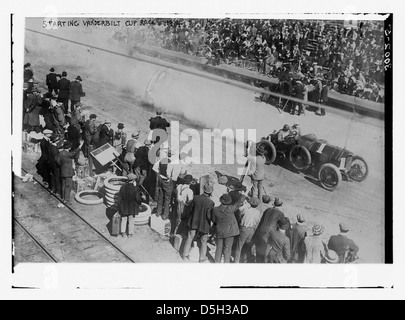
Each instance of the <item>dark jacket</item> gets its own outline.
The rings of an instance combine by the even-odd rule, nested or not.
[[[188,222],[188,226],[193,230],[196,230],[204,234],[208,234],[210,230],[210,225],[212,218],[212,210],[215,204],[208,196],[204,195],[196,195],[190,205],[190,210],[191,214]]]
[[[72,160],[79,150],[79,149],[74,152],[68,152],[70,151],[63,150],[57,155],[56,160],[57,164],[60,165],[61,169],[61,176],[62,178],[66,178],[73,177],[75,174],[72,164]]]
[[[159,116],[157,116],[155,117],[150,119],[150,129],[152,130],[157,129],[161,129],[166,131],[167,128],[171,126],[170,125],[167,121],[167,120]]]
[[[94,146],[97,148],[107,143],[110,143],[112,146],[112,140],[114,135],[114,131],[113,130],[108,128],[107,125],[103,124],[101,127],[99,134],[99,140],[97,144]]]
[[[74,149],[74,150],[80,146],[80,133],[76,127],[71,125],[70,125],[67,130],[67,141],[71,142],[72,144],[72,149]]]
[[[85,95],[84,94],[82,87],[82,84],[78,81],[74,81],[70,83],[69,90],[70,96],[69,94],[69,99],[76,102],[80,102],[81,97]]]
[[[54,73],[51,73],[46,76],[46,85],[47,85],[49,89],[58,89],[58,78],[57,80],[58,75]]]
[[[214,208],[212,214],[213,222],[216,226],[216,234],[217,238],[226,238],[233,237],[239,235],[239,228],[237,220],[235,216],[235,212],[237,208],[236,205],[222,205]]]
[[[286,231],[286,236],[290,239],[291,247],[291,258],[296,262],[303,263],[305,256],[305,247],[304,240],[307,235],[307,228],[303,225],[298,224],[294,224],[291,228]]]
[[[60,90],[58,96],[58,98],[63,99],[69,99],[70,93],[70,81],[65,78],[63,78],[58,81],[58,89]]]
[[[135,154],[135,158],[136,158],[134,165],[135,168],[139,168],[142,172],[142,170],[146,170],[149,173],[152,167],[152,165],[149,160],[148,153],[149,155],[149,148],[146,146],[140,146],[142,147],[138,148]]]
[[[34,74],[32,70],[30,69],[24,69],[24,82],[28,82],[29,80],[33,78]]]
[[[273,248],[270,252],[270,262],[273,263],[287,263],[291,258],[290,245],[290,241],[288,237],[283,233],[281,231],[277,230],[278,231],[272,232],[270,237],[268,241],[268,244]]]
[[[83,140],[84,138],[85,143],[87,146],[92,144],[92,140],[94,135],[96,132],[97,128],[94,122],[87,120],[84,125]]]
[[[358,250],[359,252],[359,247],[356,245],[354,241],[346,237],[345,235],[340,234],[335,236],[331,236],[331,237],[328,243],[328,248],[336,252],[341,260],[347,250],[353,251],[357,254]]]
[[[142,202],[141,191],[139,187],[135,186],[131,183],[127,183],[121,187],[118,196],[117,203],[118,201],[119,214],[122,216],[130,216],[130,215],[134,216],[138,215],[139,211],[139,207]]]
[[[277,225],[278,221],[285,217],[283,212],[278,208],[275,207],[268,209],[265,211],[256,231],[256,237],[263,239],[265,242],[268,239],[271,233],[277,230]]]

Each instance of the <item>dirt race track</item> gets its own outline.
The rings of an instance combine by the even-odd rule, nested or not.
[[[152,100],[156,106],[163,107],[167,120],[180,120],[180,131],[190,127],[201,133],[203,127],[224,129],[229,128],[256,128],[260,137],[280,128],[286,123],[291,125],[296,121],[300,123],[303,134],[312,133],[334,145],[344,147],[365,159],[369,167],[369,177],[363,182],[342,182],[341,186],[333,192],[322,189],[316,181],[299,173],[295,173],[277,165],[271,165],[266,168],[265,190],[273,198],[278,196],[284,199],[284,212],[293,222],[298,213],[303,213],[307,218],[309,225],[319,223],[325,226],[324,235],[326,242],[330,235],[337,234],[339,221],[347,222],[351,228],[349,235],[360,247],[360,263],[384,263],[384,205],[385,201],[384,146],[384,121],[356,116],[336,114],[328,111],[325,117],[319,117],[308,111],[300,117],[278,112],[276,108],[256,100],[257,94],[217,82],[139,62],[112,55],[100,54],[98,59],[98,52],[77,52],[76,46],[65,43],[58,45],[66,53],[62,56],[44,55],[44,51],[36,48],[44,48],[48,44],[53,47],[56,40],[49,40],[37,35],[34,39],[27,37],[26,47],[30,50],[25,56],[25,61],[32,64],[35,80],[43,82],[48,71],[52,66],[59,72],[66,70],[71,80],[79,73],[83,79],[83,87],[86,95],[81,102],[90,107],[90,112],[98,114],[98,120],[111,119],[114,129],[120,121],[125,124],[125,131],[130,134],[135,129],[141,129],[141,142],[147,137],[149,124],[148,119],[154,115],[155,110],[142,102]],[[191,171],[195,177],[217,171],[235,176],[238,165],[203,165],[193,164]],[[70,51],[76,58],[69,57]],[[223,148],[223,156],[228,151]]]

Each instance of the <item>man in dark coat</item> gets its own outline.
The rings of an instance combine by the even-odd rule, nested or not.
[[[91,114],[89,118],[90,119],[86,121],[84,125],[83,138],[84,142],[83,147],[83,152],[85,157],[88,158],[90,157],[90,148],[93,144],[92,142],[94,134],[95,134],[97,129],[96,126],[96,121],[97,115],[93,114]]]
[[[54,135],[51,138],[51,143],[49,149],[49,159],[51,171],[50,173],[51,177],[50,182],[50,188],[52,193],[57,195],[58,196],[62,195],[61,194],[62,187],[61,168],[56,161],[57,157],[59,153],[59,148],[60,136],[56,134],[52,134]]]
[[[305,255],[305,247],[304,240],[307,235],[308,229],[305,223],[307,221],[303,215],[299,214],[297,217],[297,223],[291,226],[291,228],[287,230],[286,235],[290,239],[291,247],[291,263],[304,263]]]
[[[128,179],[126,184],[121,187],[118,196],[117,200],[118,206],[118,210],[121,217],[121,227],[120,232],[122,237],[126,237],[127,226],[128,228],[128,237],[132,237],[134,232],[134,220],[135,216],[139,214],[139,207],[142,202],[141,191],[136,185],[135,180],[137,176],[131,173],[127,177]]]
[[[25,100],[24,105],[24,112],[25,110],[24,119],[24,128],[29,132],[31,131],[40,132],[40,124],[39,120],[40,106],[41,101],[40,92],[39,88],[34,88],[31,93],[28,94]]]
[[[319,103],[323,105],[325,105],[328,101],[328,87],[325,79],[322,82],[322,86]],[[316,112],[317,115],[323,116],[327,113],[325,113],[325,108],[320,107]]]
[[[157,111],[156,114],[157,116],[149,120],[150,122],[150,126],[149,126],[151,131],[156,130],[154,129],[159,129],[163,130],[167,132],[167,128],[170,127],[170,123],[165,119],[161,117],[162,113],[163,112]],[[159,135],[154,142],[155,143],[159,141],[160,139]]]
[[[265,263],[269,262],[270,263],[288,263],[291,258],[290,246],[290,242],[289,238],[285,234],[290,227],[290,222],[288,218],[282,218],[278,223],[278,230],[270,234],[270,237],[268,241],[269,249],[266,253],[265,258]]]
[[[256,230],[254,238],[255,240],[257,256],[256,257],[256,262],[261,263],[265,263],[265,255],[268,248],[268,240],[272,232],[275,232],[277,229],[277,225],[278,221],[285,217],[283,212],[280,209],[284,201],[276,197],[274,203],[274,207],[265,211],[259,224]]]
[[[108,143],[112,146],[113,144],[114,132],[111,128],[111,122],[109,121],[105,121],[105,123],[101,126],[99,134],[99,139],[98,143],[95,143],[95,148],[98,148],[104,145],[104,144]]]
[[[355,242],[347,237],[347,233],[349,232],[349,227],[344,223],[340,223],[339,227],[340,229],[340,234],[331,237],[328,243],[328,248],[334,251],[338,254],[340,263],[346,263],[345,258],[346,254],[350,262],[355,261],[359,248]]]
[[[66,204],[71,205],[71,200],[70,202],[72,187],[73,189],[73,182],[72,177],[76,174],[73,168],[72,161],[77,153],[81,150],[79,148],[71,152],[72,144],[66,140],[63,145],[63,150],[57,155],[56,159],[56,163],[61,166],[62,189],[62,193],[61,195],[62,199]]]
[[[60,77],[60,75],[58,75],[55,73],[55,69],[53,67],[50,69],[50,73],[46,76],[46,84],[48,88],[49,93],[53,93],[54,90],[55,92],[55,94],[58,95],[58,77]]]
[[[75,81],[71,82],[69,86],[69,98],[71,101],[71,111],[73,111],[73,108],[75,104],[80,102],[81,100],[81,96],[82,98],[85,94],[83,91],[82,85],[81,83],[82,79],[79,75],[78,77],[76,77]]]
[[[45,128],[43,129],[48,129],[52,131],[56,130],[55,129],[55,125],[53,120],[53,116],[51,108],[50,99],[53,96],[49,93],[46,93],[43,100],[42,101],[41,106],[40,113],[44,118],[45,124]]]
[[[36,166],[38,174],[43,178],[43,182],[48,186],[50,185],[51,181],[51,174],[50,176],[51,168],[49,159],[50,149],[50,139],[52,135],[52,131],[48,129],[47,129],[42,133],[44,133],[44,137],[40,142],[41,156],[38,160]]]
[[[207,261],[206,252],[207,254],[207,248],[208,234],[210,231],[212,216],[212,210],[215,204],[210,198],[213,191],[213,187],[208,185],[204,185],[204,194],[195,196],[193,200],[190,205],[190,216],[188,221],[188,225],[189,229],[188,236],[184,247],[183,254],[183,259],[187,261],[190,251],[192,242],[197,235],[200,236],[201,241],[200,256],[199,261],[203,262]]]
[[[70,142],[72,145],[72,150],[75,150],[80,147],[80,132],[77,128],[76,126],[72,125],[72,118],[70,118],[68,117],[69,126],[68,126],[66,134],[66,140]],[[77,164],[79,155],[79,153],[77,153],[77,154],[74,158],[76,164]]]
[[[224,263],[230,263],[231,253],[235,237],[239,235],[239,228],[237,220],[235,216],[235,212],[239,206],[235,205],[232,205],[232,199],[229,194],[225,194],[220,197],[221,206],[215,207],[212,212],[212,221],[215,226],[216,234],[216,247],[215,262],[220,264],[223,254],[224,256]]]
[[[138,176],[138,185],[142,186],[143,183],[146,178],[150,173],[152,169],[152,165],[149,160],[149,152],[152,146],[152,145],[151,141],[145,139],[144,146],[139,147],[135,154],[135,160],[134,167],[135,171]]]
[[[58,87],[59,91],[58,100],[63,103],[65,113],[68,113],[68,103],[70,95],[70,82],[67,78],[67,74],[66,71],[63,71],[62,73],[62,77],[58,82]]]

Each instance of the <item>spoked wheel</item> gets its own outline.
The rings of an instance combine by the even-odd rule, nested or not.
[[[364,181],[368,175],[368,166],[364,159],[358,156],[354,156],[352,160],[351,168],[348,174],[352,180],[359,182]]]
[[[319,171],[318,178],[323,188],[327,190],[332,191],[336,189],[338,187],[342,180],[342,175],[338,168],[335,165],[328,163],[322,166]]]
[[[308,169],[311,164],[312,161],[311,156],[308,150],[308,149],[303,146],[299,145],[295,145],[291,150],[289,156],[290,163],[292,164],[294,168],[300,171],[304,171]]]

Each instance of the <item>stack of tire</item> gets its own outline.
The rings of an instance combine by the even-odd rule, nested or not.
[[[108,178],[104,181],[105,193],[105,203],[107,207],[113,209],[118,210],[117,203],[117,199],[118,193],[122,185],[126,183],[128,177],[122,176],[113,176]],[[150,206],[145,203],[141,203],[139,214],[135,216],[134,223],[136,226],[140,226],[149,224],[150,219],[152,210],[151,210]]]

